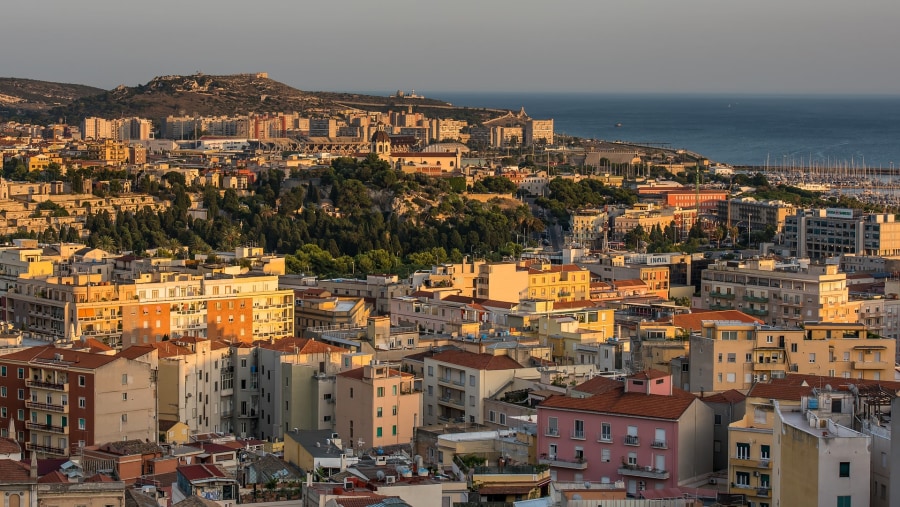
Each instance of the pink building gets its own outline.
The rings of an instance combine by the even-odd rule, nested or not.
[[[673,387],[670,376],[664,372],[649,370],[629,377],[623,382],[597,377],[574,388],[570,396],[552,396],[538,406],[538,452],[541,464],[549,464],[554,481],[591,481],[605,483],[623,480],[629,495],[637,495],[640,490],[676,487],[713,471],[713,411],[692,394]]]

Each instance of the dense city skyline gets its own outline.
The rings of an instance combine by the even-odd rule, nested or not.
[[[893,94],[900,71],[900,57],[893,51],[891,22],[900,12],[898,5],[880,0],[857,4],[832,0],[737,4],[691,0],[675,3],[644,1],[613,5],[576,1],[564,5],[538,4],[521,10],[509,2],[479,3],[468,0],[424,6],[402,1],[277,6],[229,1],[178,3],[165,0],[148,7],[126,7],[104,0],[80,2],[18,3],[3,7],[8,22],[0,34],[0,45],[16,49],[5,53],[2,75],[85,84],[106,88],[144,83],[157,75],[195,73],[220,74],[266,71],[275,79],[304,90],[376,90],[415,89],[434,96],[441,91],[553,91],[557,92]]]

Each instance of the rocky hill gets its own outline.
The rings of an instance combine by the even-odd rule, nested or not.
[[[0,78],[0,114],[6,113],[12,115],[45,112],[55,107],[65,106],[78,99],[103,93],[104,90],[84,85],[61,83],[15,78]]]

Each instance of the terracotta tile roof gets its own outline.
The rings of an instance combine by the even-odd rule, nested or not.
[[[620,384],[617,388],[585,398],[573,398],[566,396],[552,396],[538,405],[538,409],[561,409],[653,418],[672,420],[678,420],[692,403],[699,399],[692,394],[674,387],[672,396],[656,395],[634,392],[624,393],[624,385]]]
[[[779,400],[800,401],[802,397],[809,396],[812,392],[812,387],[799,385],[794,385],[778,383],[758,383],[753,385],[748,392],[747,397],[771,399]]]
[[[616,288],[635,287],[646,287],[647,285],[643,280],[637,279],[628,279],[626,280],[616,280],[612,282]]]
[[[57,348],[51,345],[45,346],[33,347],[2,356],[0,356],[0,360],[7,361],[19,361],[26,362],[38,359],[43,359],[52,360],[56,359],[56,355],[62,355],[62,361],[71,363],[71,368],[88,369],[96,369],[109,363],[116,360],[115,356],[96,354],[68,349],[61,348]]]
[[[347,496],[354,493],[346,492],[343,495],[332,500],[340,507],[368,507],[374,504],[378,504],[388,498],[399,498],[397,497],[389,497],[372,493],[361,492],[352,496]]]
[[[124,349],[118,353],[118,356],[133,360],[153,352],[154,347],[150,345],[134,345]]]
[[[10,454],[21,453],[21,447],[17,441],[13,439],[4,437],[0,437],[0,454]]]
[[[67,476],[63,474],[57,470],[55,470],[39,478],[37,482],[40,483],[68,483],[70,482]]]
[[[200,449],[208,454],[217,454],[234,452],[236,449],[219,444],[213,443],[190,443],[185,445],[193,447]]]
[[[742,393],[734,389],[703,397],[702,400],[707,403],[738,403],[744,400],[747,397]]]
[[[574,387],[573,390],[592,394],[600,394],[623,387],[623,383],[614,379],[601,376],[597,376]]]
[[[196,464],[198,465],[187,465],[178,467],[176,471],[189,481],[213,478],[226,478],[227,476],[217,465]]]
[[[118,482],[110,476],[100,473],[94,475],[85,479],[84,482],[89,483],[97,483],[114,482]]]
[[[365,367],[361,367],[339,373],[338,375],[347,378],[351,378],[359,380],[363,379],[364,375]],[[414,375],[407,373],[401,372],[398,370],[393,369],[389,369],[389,374],[392,376],[398,376],[410,379],[414,378]]]
[[[445,351],[433,356],[433,360],[480,370],[501,370],[518,369],[523,367],[518,362],[507,356],[501,355],[482,354],[463,351]]]
[[[179,424],[180,421],[159,420],[158,424],[160,432],[161,431],[167,431],[177,424]]]
[[[231,346],[228,343],[220,340],[215,340],[211,341],[211,350],[217,350],[229,348]]]
[[[194,355],[194,352],[187,348],[176,344],[172,342],[158,342],[151,345],[158,350],[159,359],[179,356]]]
[[[103,352],[108,352],[114,350],[114,349],[103,343],[93,338],[89,338],[73,342],[72,349],[79,350],[86,350],[92,353]]]
[[[671,318],[671,322],[676,326],[698,332],[702,330],[702,321],[738,321],[746,323],[754,323],[765,324],[762,320],[753,317],[737,310],[705,311],[692,309],[692,313],[680,314],[675,315]],[[669,321],[666,317],[664,321]]]
[[[352,352],[347,349],[306,338],[283,338],[272,343],[264,342],[259,345],[260,348],[294,354],[318,354],[331,353],[342,354]]]
[[[30,482],[30,467],[28,464],[9,459],[0,459],[0,484],[12,484],[26,482]]]

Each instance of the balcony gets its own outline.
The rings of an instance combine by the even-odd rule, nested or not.
[[[26,386],[30,388],[50,390],[66,392],[68,391],[68,383],[63,383],[45,382],[34,380],[26,380]]]
[[[464,403],[463,401],[453,397],[441,397],[438,401],[446,405],[452,405],[460,407],[464,407]]]
[[[67,407],[63,405],[50,404],[31,401],[25,401],[26,408],[45,411],[65,413]]]
[[[460,381],[452,380],[449,378],[438,377],[438,383],[441,384],[458,387],[459,386],[464,386],[464,382]]]
[[[545,436],[552,437],[559,437],[559,429],[557,428],[553,428],[549,427],[545,429]]]
[[[665,470],[654,469],[652,466],[639,466],[635,464],[626,464],[621,465],[618,469],[619,475],[654,479],[663,480],[669,479],[670,475],[669,471]]]
[[[723,310],[735,310],[734,306],[730,305],[729,305],[710,304],[712,305],[709,305],[710,310],[716,310],[714,311]]]
[[[539,460],[539,464],[550,465],[548,466],[559,468],[564,468],[578,470],[585,470],[587,467],[587,462],[582,458],[563,459],[556,456],[542,454]]]
[[[62,456],[68,455],[67,449],[50,446],[41,445],[29,442],[26,442],[26,450],[31,451],[35,451],[39,453],[50,454],[54,454]]]
[[[771,488],[767,487],[760,487],[756,488],[756,496],[761,497],[770,497],[771,493]]]
[[[651,446],[652,448],[661,449],[666,449],[668,448],[667,443],[665,440],[655,440],[651,442]]]
[[[639,446],[639,437],[635,435],[626,435],[623,439],[623,441],[624,445],[633,446]]]
[[[785,370],[785,363],[780,360],[771,360],[773,361],[755,362],[753,364],[753,369],[756,371]]]
[[[747,308],[749,309],[743,309],[742,311],[747,314],[751,315],[760,316],[766,316],[769,314],[768,310],[760,309],[753,309]]]
[[[585,434],[583,430],[579,431],[580,430],[574,430],[570,432],[570,438],[576,440],[585,440]]]
[[[770,459],[766,458],[759,460],[759,467],[762,468],[770,468],[771,464],[770,463]]]
[[[852,361],[852,369],[859,370],[883,370],[889,367],[886,362],[876,361]]]
[[[30,430],[55,433],[62,434],[68,434],[68,427],[64,427],[45,424],[36,423],[32,422],[26,422],[25,427]]]
[[[735,299],[736,295],[732,293],[730,293],[710,292],[708,297],[724,299],[728,299],[732,300]]]
[[[766,297],[760,297],[748,295],[744,295],[743,298],[744,301],[760,303],[766,303],[770,300]]]

